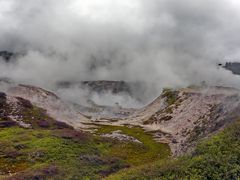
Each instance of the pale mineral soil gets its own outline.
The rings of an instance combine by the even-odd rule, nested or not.
[[[235,118],[239,116],[238,110],[240,106],[239,103],[239,90],[233,88],[217,87],[192,87],[174,90],[170,89],[166,89],[161,95],[148,105],[139,109],[129,109],[117,107],[112,108],[101,106],[90,107],[91,113],[85,112],[68,102],[65,102],[58,97],[53,93],[37,87],[22,85],[15,86],[11,86],[6,92],[11,96],[19,96],[30,101],[35,105],[46,110],[49,115],[58,121],[64,122],[72,126],[76,129],[95,132],[94,131],[98,125],[125,126],[141,127],[147,132],[151,132],[154,136],[156,141],[169,144],[171,150],[174,155],[180,155],[186,152],[193,147],[199,139],[205,137],[214,132],[222,129]]]
[[[187,88],[176,90],[168,90],[164,93],[169,93],[165,96],[163,92],[163,94],[150,104],[142,109],[137,110],[129,116],[113,122],[105,119],[96,123],[99,124],[112,125],[125,126],[123,125],[139,126],[146,130],[146,132],[150,132],[154,134],[156,141],[169,144],[174,155],[180,155],[192,149],[199,139],[203,138],[222,129],[234,120],[239,117],[240,113],[239,114],[240,105],[239,90],[233,88],[215,87],[195,87],[193,88]],[[172,102],[168,105],[169,97]]]

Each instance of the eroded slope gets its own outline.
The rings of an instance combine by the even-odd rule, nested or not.
[[[100,179],[117,172],[122,169],[135,167],[147,163],[149,159],[158,160],[169,158],[170,150],[166,144],[157,143],[150,134],[147,134],[140,128],[117,127],[97,126],[98,130],[93,134],[77,130],[65,123],[57,121],[52,117],[50,117],[46,110],[37,106],[32,104],[29,100],[0,92],[0,179],[13,180],[38,179]],[[114,138],[106,136],[113,131],[121,131],[121,135],[125,139]]]
[[[153,114],[149,119],[144,119],[142,127],[149,131],[154,131],[156,139],[162,142],[168,142],[171,147],[173,154],[178,155],[185,153],[193,147],[199,139],[206,137],[206,136],[223,128],[228,124],[237,119],[240,115],[240,111],[239,91],[235,89],[219,87],[207,87],[203,88],[190,88],[174,91],[170,90],[166,90],[163,94],[161,98],[165,98],[165,102],[167,103],[166,107]]]

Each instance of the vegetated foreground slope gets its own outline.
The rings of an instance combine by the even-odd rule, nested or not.
[[[148,132],[152,133],[157,141],[169,144],[170,147],[173,154],[177,156],[193,150],[198,140],[220,130],[240,116],[240,91],[234,88],[216,87],[191,87],[177,90],[165,89],[161,95],[149,105],[138,110],[132,109],[124,109],[120,107],[110,108],[112,107],[96,106],[85,108],[81,108],[81,106],[75,106],[62,100],[53,93],[37,87],[22,85],[12,85],[6,92],[13,96],[19,96],[30,101],[36,106],[46,109],[49,115],[58,121],[67,123],[77,129],[90,131],[98,125],[125,126],[125,125],[136,126],[140,126]]]
[[[97,127],[97,131],[93,134],[75,130],[70,126],[62,122],[57,121],[48,115],[45,110],[34,105],[29,101],[22,98],[0,93],[0,179],[10,179],[14,180],[19,179],[93,179],[99,179],[105,177],[122,169],[127,168],[135,167],[146,163],[150,160],[159,160],[169,158],[170,151],[167,145],[158,143],[154,141],[152,136],[147,134],[140,128],[116,127],[101,126]],[[112,138],[105,136],[117,130],[120,134],[124,134],[127,139]],[[135,139],[138,141],[131,141]]]
[[[145,180],[160,179],[172,180],[179,179],[192,179],[201,180],[207,179],[232,180],[236,180],[240,178],[240,123],[240,119],[228,127],[223,131],[215,135],[208,139],[201,141],[197,146],[196,150],[190,155],[189,155],[169,161],[158,161],[136,168],[129,169],[121,171],[118,173],[107,178],[113,180],[128,180],[141,179]]]
[[[102,116],[96,119],[85,115],[69,103],[64,102],[53,93],[40,88],[22,85],[14,85],[6,89],[7,94],[0,92],[0,143],[2,143],[0,150],[0,177],[7,179],[30,179],[34,177],[45,179],[51,178],[56,179],[69,179],[90,178],[94,179],[105,178],[112,174],[112,178],[128,179],[135,178],[152,179],[161,177],[163,179],[176,179],[185,177],[195,179],[204,179],[205,177],[226,179],[239,177],[239,141],[236,137],[239,124],[235,121],[240,117],[239,90],[231,88],[217,87],[193,87],[175,90],[167,89],[152,103],[141,109],[132,111],[124,117],[114,118]],[[219,132],[232,123],[236,123],[234,126],[217,135],[213,139],[199,145],[195,151],[194,148],[203,138],[210,137],[214,134]],[[187,152],[192,152],[194,154],[172,161],[170,155],[179,156]],[[209,169],[204,172],[204,165]],[[82,132],[87,130],[92,133]],[[115,110],[121,112],[121,108]],[[235,169],[230,172],[230,168]]]

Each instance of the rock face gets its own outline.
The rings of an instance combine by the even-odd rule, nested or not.
[[[1,92],[0,93],[0,127],[2,128],[14,126],[16,125],[16,121],[15,123],[9,116],[9,112],[11,111],[7,103],[7,97],[5,93]]]
[[[149,131],[154,131],[155,136],[158,141],[165,142],[169,144],[174,155],[180,155],[191,150],[195,145],[199,139],[203,138],[223,128],[228,124],[240,117],[240,100],[239,91],[235,89],[219,87],[206,87],[204,88],[190,88],[173,91],[164,92],[160,98],[165,102],[165,108],[164,106],[150,116],[141,118],[143,122],[142,127]],[[147,106],[145,111],[148,112],[153,107]]]
[[[0,93],[0,126],[3,127],[10,127],[18,124],[20,126],[24,128],[30,128],[31,126],[31,124],[29,124],[23,121],[23,120],[26,116],[26,114],[25,114],[28,110],[33,108],[32,104],[28,101],[24,99],[17,97],[8,96],[4,93]]]
[[[89,127],[83,124],[89,122],[89,120],[84,116],[70,104],[66,103],[59,98],[58,96],[51,92],[38,87],[23,85],[16,85],[18,86],[13,86],[8,89],[7,92],[12,96],[18,96],[28,100],[34,105],[46,110],[47,112],[50,116],[58,121],[66,123],[76,128],[77,129],[87,127]]]
[[[228,62],[222,67],[224,68],[231,71],[233,74],[240,75],[240,63],[236,62]],[[221,64],[220,65],[221,67]]]
[[[161,96],[158,97],[154,102],[143,108],[137,110],[126,118],[120,118],[115,121],[100,119],[97,123],[111,125],[125,125],[140,126],[148,132],[152,133],[157,141],[169,144],[172,151],[173,155],[178,156],[191,151],[195,146],[199,140],[212,134],[222,129],[230,123],[236,120],[240,117],[240,91],[232,88],[216,87],[193,87],[189,88],[174,90],[164,90]]]
[[[0,127],[3,128],[7,128],[13,126],[19,126],[26,129],[35,128],[62,129],[67,128],[72,129],[72,127],[71,127],[65,123],[59,122],[54,119],[48,115],[46,110],[39,107],[35,106],[28,100],[21,97],[14,96],[0,92]]]

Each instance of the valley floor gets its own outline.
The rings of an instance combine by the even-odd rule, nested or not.
[[[79,132],[67,127],[63,128],[53,127],[44,128],[36,126],[32,129],[26,129],[15,126],[10,127],[4,127],[0,128],[0,179],[75,179],[100,179],[117,172],[122,169],[137,167],[153,161],[169,158],[170,154],[170,148],[166,145],[155,142],[150,134],[146,134],[141,128],[114,127],[106,126],[101,126],[94,135],[82,132]],[[102,136],[103,134],[110,133],[118,130],[122,132],[122,133],[138,139],[139,142],[124,141],[103,137]],[[4,122],[2,118],[0,124]]]
[[[240,121],[237,121],[223,131],[206,140],[200,142],[195,151],[190,155],[174,159],[170,157],[170,151],[167,145],[156,143],[152,138],[150,134],[146,134],[143,130],[137,127],[132,128],[122,127],[101,126],[94,135],[78,132],[72,129],[65,128],[63,129],[44,129],[40,128],[30,129],[24,129],[16,126],[8,127],[2,127],[0,130],[0,179],[14,180],[17,179],[98,179],[111,179],[115,180],[120,179],[198,179],[238,179],[240,176]],[[137,139],[142,143],[115,140],[101,137],[102,134],[110,133],[118,130]]]
[[[41,180],[49,179],[54,180],[77,179],[124,179],[128,180],[143,179],[174,179],[240,179],[240,120],[238,120],[240,110],[239,91],[223,88],[210,88],[210,91],[202,93],[199,89],[175,91],[165,90],[163,94],[150,105],[137,111],[130,118],[113,120],[111,119],[95,121],[86,117],[79,124],[81,128],[83,124],[87,129],[82,129],[77,126],[72,127],[72,122],[79,122],[70,118],[75,116],[61,116],[60,121],[56,120],[55,116],[51,116],[48,109],[55,110],[50,112],[61,112],[66,106],[59,98],[48,92],[41,89],[26,86],[20,88],[26,95],[30,92],[35,95],[28,99],[27,96],[11,95],[0,93],[0,179],[7,180],[30,180],[34,179]],[[168,127],[171,131],[167,133],[162,131],[162,127]],[[33,103],[36,96],[36,92],[41,101]],[[178,147],[180,153],[176,152],[173,147]],[[68,121],[62,117],[69,117],[72,121]],[[46,110],[38,104],[48,108]]]

